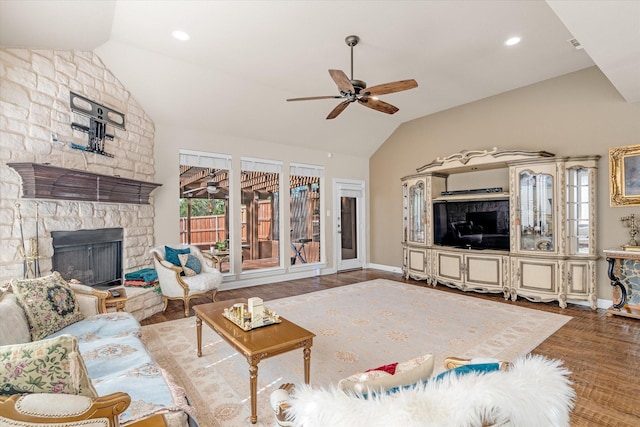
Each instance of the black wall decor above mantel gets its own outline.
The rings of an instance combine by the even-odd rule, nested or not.
[[[23,198],[36,199],[77,200],[91,202],[95,201],[113,203],[148,204],[151,192],[161,184],[105,175],[79,170],[63,168],[44,164],[30,163],[8,163],[8,165],[17,171],[22,178]]]

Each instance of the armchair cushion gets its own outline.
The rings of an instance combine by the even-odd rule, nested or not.
[[[15,279],[11,281],[11,286],[18,301],[24,310],[30,326],[31,337],[33,341],[39,340],[48,336],[75,322],[82,320],[84,316],[81,311],[73,290],[57,271],[49,275],[34,279]]]
[[[25,393],[61,393],[96,397],[97,394],[89,378],[86,367],[79,351],[77,338],[71,335],[65,334],[58,337],[21,344],[9,345],[0,348],[0,395],[7,395]]]
[[[185,276],[189,277],[194,276],[201,273],[202,269],[202,264],[199,259],[195,256],[190,254],[179,254],[178,257]]]
[[[180,267],[182,267],[179,257],[180,254],[188,254],[191,252],[189,247],[185,248],[174,248],[165,245],[165,250],[164,259],[174,265]]]
[[[58,427],[111,427],[118,425],[117,420],[118,416],[128,407],[132,399],[125,393],[120,392],[96,398],[82,396],[42,393],[22,395],[16,395],[3,399],[0,395],[0,426],[33,427],[39,426]],[[155,426],[157,424],[144,424]]]

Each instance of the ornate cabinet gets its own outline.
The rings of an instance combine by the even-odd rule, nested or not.
[[[558,158],[534,162],[511,164],[510,169],[512,186],[515,190],[511,198],[514,220],[511,226],[511,239],[512,299],[522,296],[533,301],[558,301],[561,307],[566,307],[567,300],[588,300],[592,308],[596,309],[595,280],[595,262],[598,258],[595,252],[595,221],[596,207],[595,184],[598,156],[575,158]]]
[[[417,170],[417,174],[402,178],[403,192],[403,272],[405,277],[424,280],[433,285],[442,284],[467,291],[500,292],[514,300],[519,296],[535,301],[557,301],[563,309],[568,301],[586,300],[596,309],[595,281],[596,275],[596,185],[598,156],[559,157],[545,151],[493,150],[465,151],[435,160]],[[487,188],[476,188],[481,182]]]

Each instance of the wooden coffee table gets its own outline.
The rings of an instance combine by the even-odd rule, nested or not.
[[[311,348],[315,334],[281,317],[282,322],[248,331],[243,330],[222,315],[223,310],[230,307],[235,303],[246,303],[246,299],[230,300],[193,306],[196,315],[197,335],[197,354],[199,358],[202,354],[202,323],[204,322],[234,348],[246,357],[249,367],[251,402],[251,423],[257,423],[257,390],[258,364],[261,360],[299,348],[303,348],[304,368],[304,380],[308,385],[310,378],[310,366]]]

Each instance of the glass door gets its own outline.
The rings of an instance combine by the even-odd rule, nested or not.
[[[590,236],[591,225],[590,216],[591,205],[593,202],[590,193],[590,170],[586,168],[572,168],[567,171],[567,234],[569,243],[568,247],[570,254],[590,254],[592,242]]]
[[[520,250],[533,251],[555,251],[554,216],[553,212],[554,202],[554,192],[553,175],[528,171],[524,171],[519,174],[519,220]]]
[[[408,201],[409,205],[408,210],[408,239],[410,242],[425,244],[425,185],[423,181],[419,180],[409,186],[408,192],[409,194]]]
[[[335,200],[337,213],[336,218],[336,265],[338,271],[363,268],[366,257],[365,250],[366,246],[365,219],[365,192],[364,183],[360,181],[335,182],[336,193]]]

